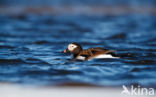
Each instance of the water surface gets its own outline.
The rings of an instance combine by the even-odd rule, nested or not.
[[[79,83],[102,86],[115,86],[137,84],[148,87],[156,87],[156,31],[155,24],[156,26],[156,17],[151,15],[144,15],[136,14],[113,16],[106,15],[98,16],[74,15],[62,15],[58,16],[54,15],[43,15],[29,14],[25,14],[21,16],[0,15],[0,78],[0,82],[4,82],[21,84],[36,85],[61,85],[69,83]],[[72,56],[61,53],[67,46],[70,42],[77,42],[81,44],[85,49],[93,47],[103,47],[109,49],[114,50],[123,58],[117,59],[103,59],[87,61],[73,61]]]

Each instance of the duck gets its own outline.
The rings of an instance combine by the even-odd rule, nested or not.
[[[73,42],[74,43],[70,43],[67,48],[67,49],[64,50],[63,53],[68,53],[73,54],[73,58],[79,60],[87,61],[93,59],[97,59],[112,58],[121,58],[113,52],[115,51],[113,50],[108,50],[102,47],[98,47],[86,49],[83,49],[81,45],[79,43]]]

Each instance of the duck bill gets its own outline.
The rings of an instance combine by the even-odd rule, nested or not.
[[[62,52],[67,53],[69,53],[69,51],[70,50],[66,49]]]

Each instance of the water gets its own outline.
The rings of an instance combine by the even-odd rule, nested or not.
[[[128,15],[110,16],[106,15],[98,16],[74,15],[60,15],[62,16],[46,15],[27,14],[20,16],[9,16],[0,15],[0,78],[0,82],[34,85],[62,85],[70,83],[79,84],[85,84],[101,86],[115,86],[137,84],[148,87],[156,87],[156,27],[156,17],[151,15],[144,15],[134,14]],[[73,61],[72,56],[61,53],[67,46],[70,42],[77,42],[81,44],[85,49],[93,47],[103,47],[108,49],[115,50],[118,55],[123,57],[119,59],[103,59],[87,61]]]

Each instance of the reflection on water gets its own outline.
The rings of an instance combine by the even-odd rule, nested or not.
[[[156,65],[156,27],[155,29],[156,21],[156,16],[136,15],[104,16],[90,16],[66,15],[62,16],[44,15],[38,15],[26,14],[23,16],[0,16],[0,78],[0,82],[8,82],[22,84],[30,84],[45,85],[50,84],[54,85],[70,83],[85,83],[93,85],[108,86],[117,86],[125,84],[127,85],[134,84],[139,84],[143,86],[156,86]],[[67,46],[70,42],[78,42],[83,45],[84,48],[97,47],[104,47],[108,49],[112,49],[117,51],[117,53],[123,57],[120,59],[108,59],[85,61],[75,61],[71,60],[71,56],[61,53]]]

